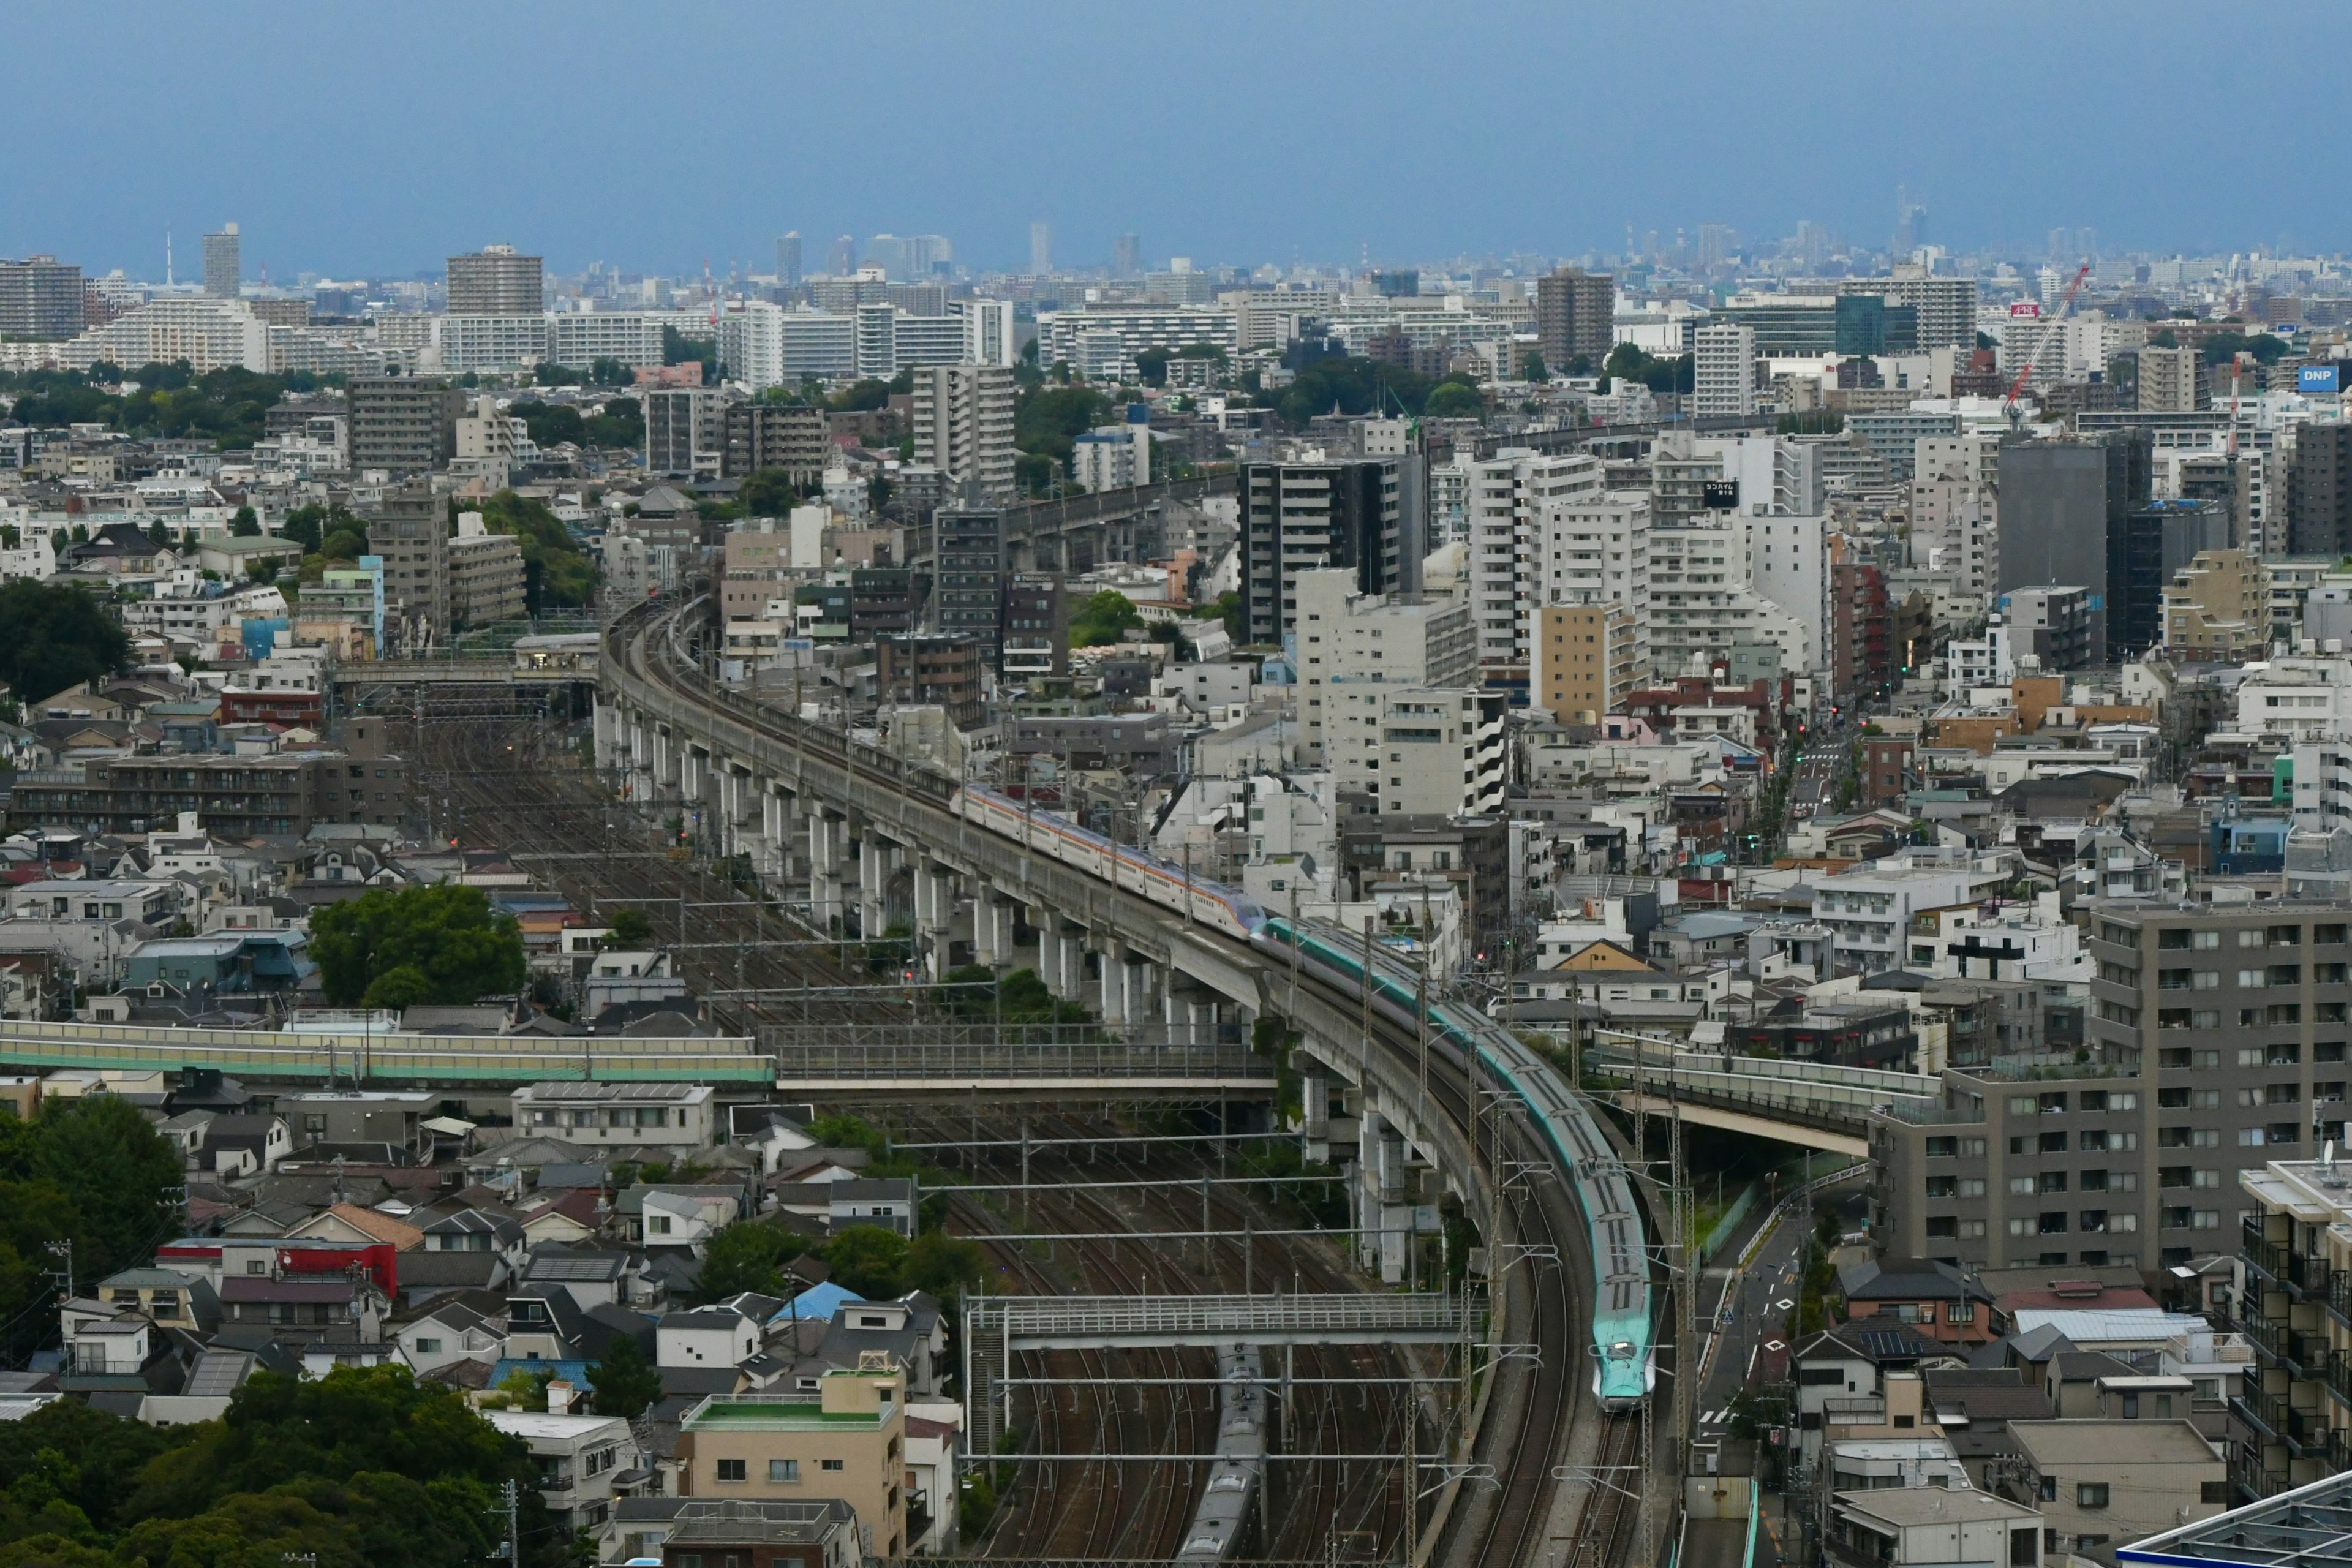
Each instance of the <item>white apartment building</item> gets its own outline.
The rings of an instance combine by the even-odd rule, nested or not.
[[[729,376],[757,391],[774,385],[798,386],[805,378],[832,379],[854,375],[858,363],[858,324],[856,317],[796,308],[789,310],[766,301],[749,301],[721,316],[719,323],[719,353]]]
[[[1651,497],[1643,490],[1618,490],[1572,500],[1544,509],[1538,520],[1528,587],[1532,597],[1526,612],[1531,628],[1536,614],[1546,605],[1619,603],[1631,609],[1638,621],[1646,616],[1650,598],[1649,541],[1652,520]]]
[[[1661,679],[1690,673],[1697,658],[1723,659],[1737,647],[1771,644],[1780,647],[1785,669],[1808,669],[1809,634],[1797,618],[1751,588],[1747,531],[1742,519],[1724,518],[1717,521],[1676,528],[1653,529],[1650,539],[1650,604],[1647,636],[1651,668]]]
[[[664,363],[663,318],[645,312],[562,311],[547,316],[546,361],[551,363],[585,370],[603,358],[631,366]]]
[[[1997,614],[1991,616],[1984,637],[1977,638],[1952,639],[1946,644],[1946,694],[1954,700],[1962,701],[1975,689],[2009,685],[2014,679],[2016,672],[2011,629]]]
[[[717,1110],[711,1085],[682,1083],[559,1080],[523,1086],[511,1091],[512,1123],[518,1136],[552,1137],[580,1145],[656,1146],[683,1149],[708,1147],[718,1141]]]
[[[916,464],[938,468],[953,483],[976,482],[990,495],[1009,495],[1014,488],[1013,422],[1015,393],[1013,373],[1001,367],[958,363],[922,366],[913,373],[913,418]]]
[[[266,374],[270,369],[268,327],[244,300],[205,297],[165,296],[55,347],[55,362],[63,368],[84,370],[101,361],[126,366],[185,360],[198,375],[223,368],[241,368]]]
[[[1321,764],[1333,746],[1362,753],[1377,737],[1377,705],[1340,700],[1356,693],[1344,689],[1389,684],[1426,689],[1470,688],[1478,680],[1475,636],[1469,607],[1458,600],[1400,601],[1356,592],[1352,568],[1307,570],[1296,575],[1297,644],[1301,714],[1299,762]]]
[[[856,315],[856,374],[864,378],[888,379],[902,370],[923,365],[962,363],[965,359],[967,326],[962,315],[919,316],[885,302],[858,306]]]
[[[1499,811],[1503,806],[1507,755],[1505,736],[1506,693],[1454,688],[1435,689],[1366,684],[1331,688],[1330,767],[1341,795],[1363,795],[1378,812],[1452,816]]]
[[[1139,352],[1153,348],[1174,350],[1197,344],[1221,347],[1230,357],[1240,352],[1236,312],[1219,307],[1118,305],[1043,312],[1037,321],[1041,365],[1048,367],[1066,361],[1077,367],[1081,363],[1081,338],[1096,340],[1087,357],[1099,361],[1107,350],[1129,364]]]
[[[1757,410],[1755,332],[1748,326],[1712,322],[1699,327],[1693,335],[1694,372],[1692,411],[1696,417],[1752,416]]]
[[[1087,492],[1150,483],[1151,435],[1148,424],[1129,423],[1096,427],[1074,440],[1071,462],[1072,481]]]
[[[2233,733],[2256,737],[2275,737],[2292,745],[2302,745],[2352,736],[2352,663],[2341,658],[2289,657],[2250,668],[2237,689],[2237,711]],[[2298,763],[2297,779],[2305,777]]]
[[[441,320],[440,369],[452,374],[471,372],[511,372],[534,366],[548,358],[549,323],[544,315],[447,315]]]
[[[1805,634],[1804,658],[1791,671],[1814,672],[1828,668],[1827,644],[1831,613],[1830,599],[1829,522],[1825,517],[1749,517],[1738,520],[1744,531],[1749,588],[1795,619]]]
[[[1603,499],[1600,462],[1589,454],[1542,455],[1525,448],[1503,448],[1491,458],[1473,464],[1471,489],[1470,586],[1479,664],[1489,667],[1526,669],[1531,659],[1534,615],[1549,574],[1542,554],[1546,539],[1591,530],[1567,527],[1565,515],[1580,508],[1591,508]]]
[[[2007,875],[2002,869],[1969,867],[1921,867],[1854,870],[1830,879],[1815,887],[1813,920],[1832,931],[1838,973],[1873,974],[1906,966],[1914,919],[1925,911],[1947,910],[1973,902],[1979,892],[1998,886]]]
[[[960,314],[964,328],[964,345],[961,359],[966,363],[1012,368],[1019,358],[1013,304],[1011,300],[974,299],[951,302],[950,309]]]
[[[1706,486],[1711,481],[1728,481],[1734,488],[1735,504],[1727,510],[1744,514],[1814,515],[1826,510],[1818,443],[1769,436],[1702,437],[1684,429],[1664,432],[1654,446],[1652,463],[1654,526],[1676,526],[1710,510],[1705,503]]]

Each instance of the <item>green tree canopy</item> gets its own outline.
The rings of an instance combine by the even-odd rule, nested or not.
[[[99,679],[121,668],[129,658],[130,639],[113,616],[79,584],[49,584],[21,577],[0,585],[0,678],[24,704],[34,704],[80,681]]]
[[[1449,380],[1433,388],[1424,405],[1423,413],[1429,418],[1479,417],[1486,412],[1486,398],[1475,386],[1464,382]]]
[[[1120,641],[1122,632],[1143,626],[1142,616],[1129,599],[1114,590],[1105,589],[1093,595],[1069,621],[1069,646],[1079,648]]]
[[[643,911],[634,909],[623,909],[612,915],[608,925],[609,938],[614,945],[624,948],[641,947],[650,940],[652,934],[650,920]]]
[[[835,412],[870,412],[887,408],[891,391],[890,384],[886,380],[869,378],[857,381],[829,396],[825,402],[826,409]]]
[[[585,419],[582,433],[583,443],[593,447],[621,448],[637,447],[645,441],[645,430],[641,403],[636,398],[624,396],[608,399],[600,411]]]
[[[634,1418],[662,1396],[662,1381],[658,1368],[647,1361],[634,1337],[617,1334],[604,1358],[590,1367],[588,1376],[597,1414]]]
[[[509,405],[508,415],[524,422],[531,442],[543,448],[563,442],[583,443],[586,422],[579,408],[567,405],[550,405],[535,399],[520,399]]]
[[[527,606],[535,613],[546,606],[582,606],[591,602],[598,574],[596,566],[546,502],[535,497],[523,497],[511,490],[500,490],[482,504],[485,525],[491,532],[515,536],[519,542],[525,566]]]
[[[1055,479],[1066,474],[1076,437],[1108,419],[1111,405],[1107,397],[1091,388],[1078,385],[1042,385],[1016,399],[1014,441],[1019,452],[1044,462],[1028,467],[1022,477],[1033,489],[1042,489]]]
[[[249,505],[240,505],[232,515],[229,531],[232,537],[257,537],[262,531],[255,509]]]
[[[494,912],[479,889],[444,885],[392,889],[373,889],[356,900],[322,907],[312,918],[310,951],[320,968],[322,990],[336,1005],[465,1005],[483,996],[515,993],[526,981],[520,931],[510,916]]]
[[[93,365],[88,374],[58,370],[36,371],[13,379],[19,395],[10,416],[27,425],[100,424],[137,438],[211,438],[217,448],[250,447],[266,434],[266,412],[290,384],[289,379],[230,367],[195,375],[186,361],[142,365],[126,375],[119,366]],[[120,391],[121,384],[136,382],[136,391]]]
[[[755,470],[744,478],[739,496],[746,516],[782,518],[802,500],[802,490],[786,469],[769,468]]]
[[[1601,371],[1612,377],[1637,382],[1658,393],[1686,392],[1693,390],[1693,358],[1686,354],[1670,360],[1653,357],[1631,342],[1616,345],[1603,363]]]
[[[710,1237],[697,1280],[697,1290],[705,1300],[719,1300],[747,1290],[778,1297],[789,1294],[781,1273],[782,1265],[802,1254],[801,1240],[777,1225],[749,1219],[725,1226]]]

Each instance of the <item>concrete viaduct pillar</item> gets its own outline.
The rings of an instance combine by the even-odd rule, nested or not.
[[[846,855],[846,820],[819,808],[808,817],[812,909],[814,916],[820,924],[836,923],[846,918],[843,863]]]

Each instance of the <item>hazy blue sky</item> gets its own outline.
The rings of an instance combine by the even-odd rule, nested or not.
[[[1614,250],[1635,230],[1727,221],[1746,237],[1787,235],[1804,217],[1884,245],[1899,181],[1929,205],[1931,237],[1960,247],[2088,224],[2113,247],[2352,247],[2340,112],[2352,6],[1759,2],[1742,5],[1228,4],[446,5],[401,0],[396,5],[12,5],[0,53],[0,256],[47,249],[87,268],[160,275],[167,226],[186,275],[204,229],[238,219],[249,274],[436,271],[446,253],[504,238],[568,271],[597,258],[629,269],[769,268],[775,234],[798,228],[813,270],[832,234],[943,232],[971,266],[1025,262],[1031,219],[1053,224],[1058,262],[1097,262],[1130,229],[1155,260],[1418,259],[1464,252]]]

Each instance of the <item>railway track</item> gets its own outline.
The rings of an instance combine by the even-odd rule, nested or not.
[[[497,848],[583,907],[605,915],[628,908],[648,914],[661,946],[666,905],[684,905],[692,917],[694,941],[674,944],[692,992],[720,994],[713,1008],[729,1026],[754,1035],[763,1027],[851,1023],[903,1023],[921,1012],[920,994],[874,978],[840,959],[849,947],[811,929],[761,889],[738,887],[691,858],[674,858],[657,843],[655,831],[583,769],[559,732],[537,721],[436,721],[427,712],[411,722],[418,782],[448,803],[445,825],[462,849]],[[871,991],[871,996],[842,995],[851,990]]]
[[[1596,1511],[1591,1498],[1561,1493],[1561,1462],[1571,1430],[1584,1445],[1610,1446],[1611,1429],[1589,1392],[1591,1303],[1580,1300],[1577,1279],[1592,1278],[1581,1216],[1572,1193],[1554,1178],[1514,1193],[1500,1233],[1486,1236],[1490,1258],[1516,1265],[1497,1270],[1496,1284],[1507,1302],[1506,1338],[1532,1350],[1485,1370],[1486,1402],[1474,1452],[1470,1482],[1454,1489],[1432,1560],[1465,1564],[1559,1559],[1591,1527],[1610,1523],[1611,1552],[1622,1553],[1623,1531]],[[711,690],[675,637],[681,618],[651,610],[614,626],[606,654],[687,701],[848,772],[854,784],[892,789],[920,807],[946,808],[954,784],[740,694]],[[1428,1068],[1428,1091],[1438,1110],[1486,1149],[1489,1142],[1478,1103],[1493,1086],[1460,1067],[1437,1062]],[[1502,1162],[1517,1168],[1556,1170],[1552,1155],[1530,1127],[1509,1118]],[[1411,1062],[1412,1048],[1386,1030],[1373,1037],[1380,1047]],[[1351,1014],[1359,1003],[1354,990],[1311,982]]]
[[[1054,1150],[1080,1147],[1100,1130],[1046,1119],[1031,1180],[1047,1190],[1013,1217],[965,1198],[956,1210],[1011,1281],[1034,1293],[1190,1294],[1280,1281],[1319,1290],[1355,1288],[1344,1266],[1310,1240],[1261,1235],[1297,1223],[1228,1189],[1211,1189],[1211,1226],[1226,1231],[1212,1240],[1204,1273],[1197,1242],[1075,1240],[1056,1244],[1051,1263],[1018,1244],[987,1240],[990,1234],[1200,1228],[1201,1214],[1190,1182],[1201,1173],[1178,1152],[1090,1165]],[[1360,1347],[1300,1347],[1282,1447],[1288,1452],[1395,1453],[1399,1463],[1284,1462],[1275,1466],[1279,1523],[1254,1556],[1320,1560],[1337,1540],[1339,1561],[1391,1561],[1402,1535],[1403,1401],[1392,1388],[1321,1384],[1327,1378],[1393,1376],[1399,1369],[1389,1352]],[[1206,1465],[1085,1464],[1024,1466],[1020,1485],[981,1548],[987,1556],[1025,1558],[1145,1560],[1172,1556],[1193,1513]],[[1213,1359],[1204,1351],[1050,1352],[1030,1357],[1036,1374],[1087,1379],[1085,1385],[1043,1390],[1031,1401],[1037,1451],[1093,1452],[1204,1454],[1214,1445],[1217,1412]],[[1087,1185],[1088,1178],[1184,1181],[1179,1188],[1120,1189]]]

